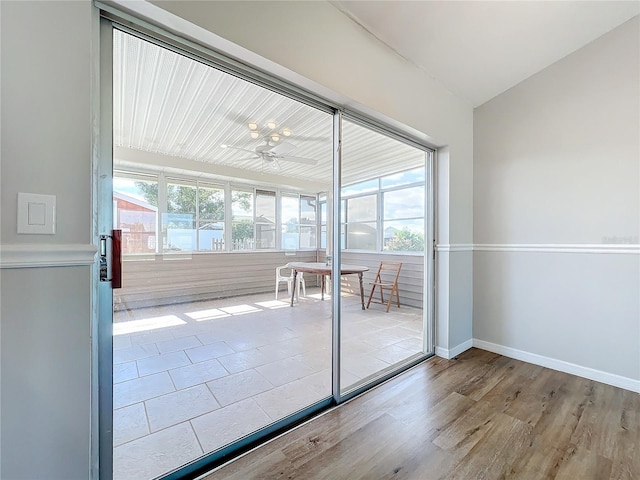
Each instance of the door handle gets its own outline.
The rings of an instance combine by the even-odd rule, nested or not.
[[[122,278],[122,267],[121,246],[122,232],[121,228],[116,230],[112,230],[112,280],[111,278],[112,285],[112,289],[121,288]]]
[[[111,235],[100,235],[99,268],[100,281],[105,282],[110,281],[113,289],[121,288],[122,278],[122,263],[121,246],[122,230],[113,230]],[[111,239],[111,252],[107,247],[108,239]],[[112,275],[109,277],[109,272]]]

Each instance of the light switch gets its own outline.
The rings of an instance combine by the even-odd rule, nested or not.
[[[17,234],[55,234],[55,230],[56,196],[26,193],[18,193],[17,224]]]
[[[31,225],[45,226],[46,216],[46,204],[37,202],[28,202],[28,224]]]

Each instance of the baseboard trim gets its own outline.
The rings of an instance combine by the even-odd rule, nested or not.
[[[0,268],[26,268],[49,267],[74,266],[85,266],[92,265],[95,261],[97,250],[96,246],[89,244],[5,244],[0,246]]]
[[[499,354],[511,358],[578,376],[610,385],[635,392],[640,393],[640,380],[633,379],[560,360],[516,349],[474,338],[473,341],[473,347]]]
[[[467,350],[473,347],[473,339],[470,339],[456,346],[451,349],[447,349],[440,347],[435,347],[435,354],[440,357],[447,359],[451,359],[462,353]]]

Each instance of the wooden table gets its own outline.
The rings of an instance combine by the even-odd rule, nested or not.
[[[297,273],[300,272],[321,275],[321,299],[324,300],[325,280],[325,276],[331,276],[332,270],[332,266],[324,263],[315,263],[293,262],[289,264],[293,271],[293,283],[291,301],[291,306],[293,306],[296,291],[297,281]],[[369,268],[365,266],[351,265],[341,265],[340,270],[340,275],[358,274],[362,309],[365,310],[364,299],[363,274],[364,272],[369,270]]]

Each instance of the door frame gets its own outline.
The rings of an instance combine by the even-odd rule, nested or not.
[[[425,291],[423,310],[425,317],[423,337],[425,350],[423,355],[374,380],[345,393],[340,393],[340,295],[332,295],[333,354],[332,361],[332,392],[330,397],[258,431],[219,451],[207,454],[163,478],[178,478],[222,462],[232,454],[238,454],[251,448],[332,406],[338,405],[376,386],[422,362],[434,353],[435,324],[434,305],[435,301],[434,248],[433,244],[436,208],[434,191],[435,149],[400,133],[377,121],[358,112],[346,111],[343,107],[268,75],[263,85],[316,108],[334,113],[333,198],[340,198],[341,138],[342,115],[346,112],[349,117],[359,119],[374,129],[424,150],[426,155],[425,203],[431,207],[425,210]],[[229,72],[242,68],[244,73],[240,78],[266,77],[264,73],[174,35],[127,14],[97,3],[103,14],[100,20],[100,57],[99,90],[100,106],[98,151],[93,170],[96,202],[94,223],[97,236],[110,234],[113,227],[113,49],[113,31],[117,28],[201,61],[204,57],[211,66]],[[97,337],[94,341],[94,349],[97,353],[98,387],[98,479],[111,480],[113,473],[113,293],[110,282],[97,282],[97,302],[98,308]],[[332,235],[334,260],[333,264],[332,291],[340,292],[340,276],[338,272],[340,259],[340,228],[340,202],[333,202]],[[220,58],[226,59],[227,64],[217,64]]]
[[[100,51],[99,69],[99,139],[97,157],[93,170],[96,202],[94,223],[96,232],[95,241],[100,246],[100,236],[110,236],[113,226],[113,93],[113,28],[112,23],[100,17],[99,25]],[[113,313],[113,289],[110,281],[100,281],[96,271],[98,316],[97,323],[97,336],[93,348],[97,353],[98,387],[97,391],[98,425],[97,464],[99,480],[111,480],[113,476]]]

